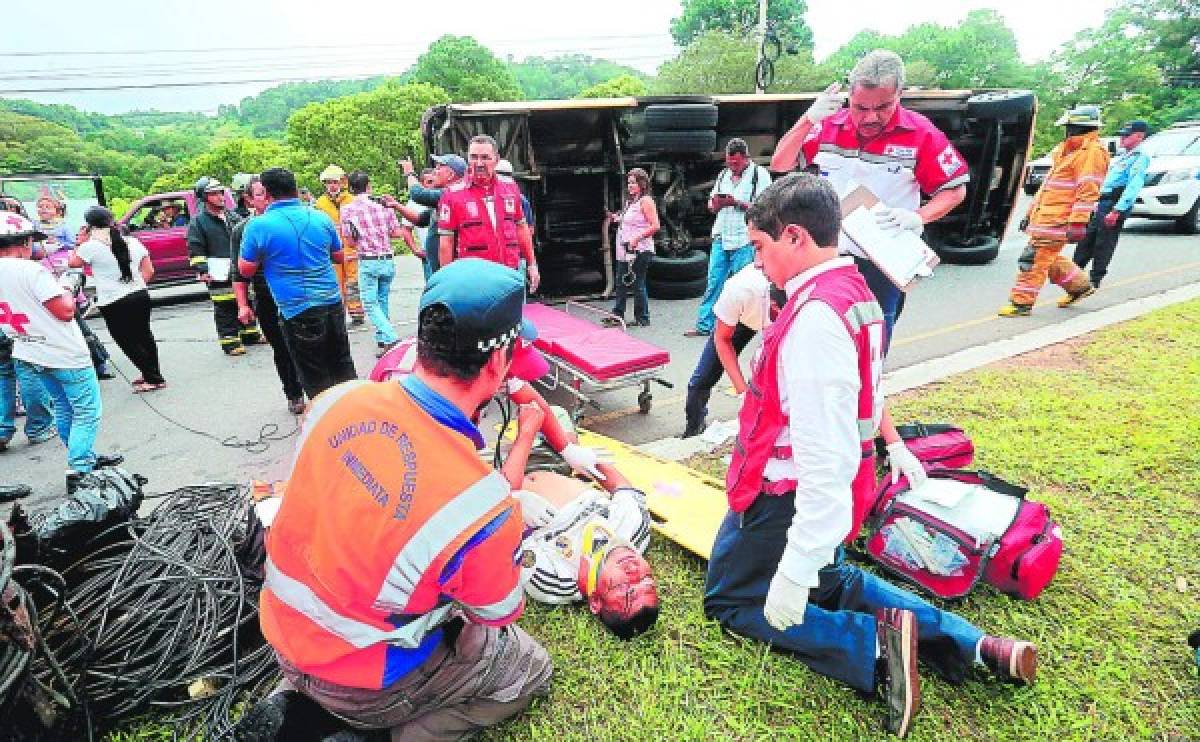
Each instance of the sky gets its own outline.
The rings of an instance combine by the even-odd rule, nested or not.
[[[5,22],[0,29],[0,95],[75,106],[104,113],[145,110],[214,112],[220,104],[233,104],[280,81],[402,74],[432,41],[445,34],[471,35],[505,59],[580,53],[624,63],[650,73],[676,52],[668,32],[670,20],[680,14],[680,0],[509,0],[453,0],[431,3],[360,1],[356,3],[263,0],[253,3],[218,0],[157,2],[60,0],[54,3],[19,0],[5,5]],[[1098,24],[1116,0],[1092,0],[1086,3],[1053,3],[1037,0],[925,0],[919,4],[889,0],[860,0],[852,5],[834,0],[808,0],[807,20],[814,33],[816,58],[822,59],[864,28],[893,35],[924,21],[954,26],[973,8],[996,7],[1016,34],[1022,57],[1028,62],[1043,58],[1078,31]],[[339,8],[353,8],[352,14],[330,12]]]

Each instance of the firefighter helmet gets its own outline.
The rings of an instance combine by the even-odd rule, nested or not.
[[[1065,112],[1056,122],[1056,127],[1065,125],[1082,127],[1101,128],[1101,111],[1099,105],[1088,104],[1074,107]]]

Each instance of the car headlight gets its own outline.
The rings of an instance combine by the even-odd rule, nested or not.
[[[1200,167],[1190,168],[1166,171],[1160,183],[1163,185],[1171,183],[1181,182],[1200,177]]]

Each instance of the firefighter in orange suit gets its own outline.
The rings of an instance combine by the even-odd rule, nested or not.
[[[521,319],[526,287],[518,272],[488,261],[465,258],[433,275],[420,300],[417,369],[399,383],[345,382],[313,399],[300,436],[287,493],[266,537],[268,559],[260,609],[263,633],[277,654],[286,682],[274,699],[302,694],[358,729],[390,729],[392,739],[459,739],[522,712],[535,696],[547,693],[552,667],[547,651],[513,623],[524,609],[518,556],[524,527],[522,508],[502,474],[490,468],[477,453],[485,441],[470,417],[495,394],[508,373],[514,340],[536,333]],[[532,445],[542,414],[522,407],[517,442]]]
[[[344,246],[343,262],[333,266],[350,321],[349,331],[365,330],[365,311],[361,300],[358,279],[358,264],[356,250],[349,246]],[[340,209],[354,199],[346,189],[346,175],[342,167],[332,164],[324,169],[319,177],[326,191],[313,203],[314,207],[327,215],[336,227],[341,224]]]
[[[1024,229],[1030,241],[1018,260],[1019,271],[1016,283],[1010,292],[1010,302],[999,310],[1000,317],[1029,316],[1047,277],[1068,292],[1058,303],[1063,308],[1096,292],[1086,274],[1061,252],[1067,243],[1077,243],[1084,238],[1108,168],[1109,154],[1099,141],[1100,111],[1099,106],[1087,105],[1073,108],[1061,117],[1056,124],[1066,126],[1066,139],[1052,152],[1053,164],[1031,206]]]

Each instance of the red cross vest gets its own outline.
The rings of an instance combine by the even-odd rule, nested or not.
[[[824,302],[841,318],[857,352],[860,389],[857,405],[857,416],[862,458],[852,485],[853,519],[847,542],[855,538],[873,502],[875,490],[874,421],[875,397],[882,369],[882,312],[862,277],[851,263],[821,272],[800,287],[784,307],[777,320],[765,329],[762,349],[756,361],[746,397],[739,414],[739,429],[726,479],[729,507],[735,512],[745,512],[760,495],[779,495],[795,490],[796,480],[766,481],[763,476],[769,459],[791,459],[791,446],[776,446],[776,440],[789,421],[782,408],[779,387],[778,359],[783,341],[801,308],[809,302]]]
[[[524,606],[515,558],[523,528],[505,480],[482,461],[467,438],[435,421],[399,384],[358,381],[335,386],[313,401],[283,503],[268,533],[266,579],[259,603],[262,633],[275,650],[303,672],[339,685],[372,689],[387,687],[431,651],[428,639],[459,609],[473,622],[499,625],[512,621]]]
[[[439,204],[438,228],[442,233],[452,232],[456,235],[455,259],[473,257],[486,259],[514,269],[519,268],[520,250],[517,235],[517,226],[524,218],[520,188],[514,183],[494,177],[492,185],[493,207],[495,211],[495,222],[494,226],[487,207],[484,189],[464,180],[446,189]]]

